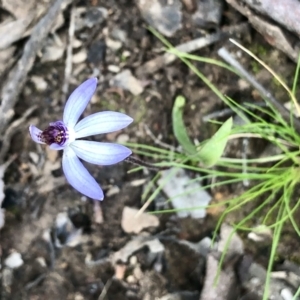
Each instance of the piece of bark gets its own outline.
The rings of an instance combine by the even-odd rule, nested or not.
[[[245,5],[241,5],[239,1],[235,0],[226,0],[231,6],[237,10],[242,14],[248,18],[249,22],[259,33],[263,35],[267,42],[287,55],[296,63],[298,58],[299,52],[299,47],[295,46],[297,44],[297,40],[292,34],[281,28],[270,20],[268,20],[264,17],[258,15],[251,9]]]
[[[0,26],[0,50],[8,48],[11,44],[20,39],[23,37],[28,27],[32,21],[34,17],[34,14],[30,13],[26,16],[26,17],[6,23],[1,23]]]
[[[258,12],[262,14],[266,15],[272,19],[280,24],[287,29],[296,33],[300,38],[300,4],[299,0],[258,0],[260,1],[254,0],[241,0],[245,3]]]

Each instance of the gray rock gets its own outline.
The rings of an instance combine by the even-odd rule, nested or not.
[[[165,36],[170,37],[174,35],[177,30],[181,28],[182,14],[181,10],[182,6],[181,2],[178,0],[169,1],[161,0],[138,0],[138,6],[144,19],[145,19],[148,24],[156,29]]]
[[[183,169],[175,168],[170,169],[162,172],[159,182],[160,184],[167,183],[163,185],[163,190],[168,197],[171,201],[173,208],[177,210],[177,214],[179,218],[184,218],[190,216],[195,219],[200,218],[204,218],[206,215],[206,207],[210,202],[212,197],[206,190],[202,189],[201,184],[198,182],[193,181]]]
[[[211,27],[219,25],[221,20],[223,9],[223,1],[221,0],[198,0],[197,3],[197,10],[193,15],[193,21],[198,25],[201,27]]]

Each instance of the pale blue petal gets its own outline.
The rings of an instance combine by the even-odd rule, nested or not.
[[[74,151],[78,157],[90,163],[100,165],[109,165],[117,163],[123,160],[131,154],[131,150],[126,147],[125,146],[111,143],[103,143],[92,141],[76,140],[69,145]]]
[[[68,181],[73,188],[77,190],[81,193],[90,198],[98,200],[103,200],[104,196],[102,191],[99,185],[83,165],[78,158],[73,150],[68,146],[65,149],[63,154],[62,165],[64,173]]]
[[[45,144],[45,143],[41,141],[41,137],[42,131],[35,126],[34,125],[30,125],[29,128],[29,132],[31,137],[34,142],[41,144]]]
[[[81,85],[76,88],[70,96],[66,103],[63,116],[63,120],[65,124],[68,128],[74,128],[75,125],[89,102],[95,91],[97,86],[97,78],[91,78],[82,83]]]
[[[103,112],[99,112],[91,115],[81,120],[74,128],[75,132],[75,137],[76,139],[93,135],[105,133],[108,133],[122,129],[129,125],[133,120],[132,118],[124,114],[117,112],[105,111]]]

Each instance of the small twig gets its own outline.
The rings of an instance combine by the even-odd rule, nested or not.
[[[55,265],[55,250],[53,242],[51,237],[50,230],[45,230],[43,234],[43,240],[47,243],[49,247],[50,257],[50,270],[53,270]]]
[[[47,274],[45,273],[43,274],[42,274],[36,278],[36,279],[32,281],[27,284],[26,283],[25,290],[27,290],[27,291],[38,285],[39,283],[45,279]]]
[[[27,117],[31,115],[33,111],[37,108],[37,105],[35,105],[26,110],[22,117],[14,121],[8,128],[5,132],[2,145],[0,152],[0,163],[4,160],[5,156],[9,150],[10,144],[11,139],[17,130],[19,130],[20,126],[26,121]]]
[[[236,114],[236,113],[233,109],[229,108],[226,108],[221,110],[213,112],[202,117],[203,122],[208,122],[213,119],[230,116],[231,115]],[[266,102],[261,102],[259,103],[255,103],[255,106],[260,107],[265,107],[267,106]],[[241,103],[241,105],[242,107],[247,106],[249,107],[249,103],[248,102],[245,102]],[[250,109],[254,109],[256,108],[252,106],[252,107],[250,106]]]
[[[249,146],[249,139],[247,138],[243,138],[242,143],[242,160],[243,158],[242,167],[242,171],[243,175],[247,175],[248,173],[248,169],[247,154],[247,150]],[[243,179],[243,183],[244,187],[248,187],[250,184],[250,182],[248,178],[244,178],[246,179]]]
[[[61,101],[64,103],[66,99],[67,94],[68,94],[70,79],[72,71],[72,63],[73,51],[72,53],[73,48],[73,44],[75,29],[75,13],[76,15],[75,5],[73,1],[70,14],[70,21],[68,33],[68,43],[66,53],[66,59],[64,77],[64,82],[62,88],[62,97]]]
[[[147,135],[152,139],[154,143],[160,146],[173,152],[175,151],[175,148],[174,147],[163,142],[158,138],[157,138],[146,124],[144,124],[144,129]]]
[[[95,200],[94,203],[94,209],[93,207],[94,215],[94,222],[97,224],[103,224],[104,221],[102,209],[100,203],[100,201]]]
[[[41,49],[44,40],[47,36],[50,31],[55,20],[61,8],[61,5],[64,0],[57,0],[52,4],[50,4],[48,13],[38,22],[32,31],[32,33],[24,48],[23,54],[17,64],[15,68],[12,69],[5,84],[4,84],[0,94],[2,101],[0,108],[0,135],[2,135],[8,123],[10,122],[14,115],[14,107],[17,101],[18,101],[18,97],[25,83],[27,76],[28,72],[32,69],[37,53]]]
[[[125,161],[139,166],[145,167],[151,170],[160,171],[169,169],[171,167],[163,167],[157,166],[155,165],[144,161],[132,156],[130,156],[126,158]]]
[[[175,49],[181,52],[190,53],[208,46],[218,41],[222,38],[227,37],[235,33],[239,33],[243,32],[244,33],[249,26],[246,22],[242,24],[240,24],[223,28],[222,31],[216,33],[210,34],[204,37],[198,38],[176,46],[175,45]],[[139,77],[146,74],[150,74],[154,73],[163,67],[170,64],[178,58],[175,54],[169,53],[165,53],[147,62],[141,66],[137,68],[136,72]]]
[[[101,300],[105,299],[105,298],[110,287],[112,283],[112,279],[109,279],[106,283],[102,290],[100,296],[99,294],[98,300]]]
[[[141,214],[143,214],[147,208],[148,208],[151,203],[152,203],[153,199],[150,197],[143,205],[139,210],[135,216],[135,218],[137,218],[141,216]]]
[[[268,103],[276,108],[286,122],[290,123],[290,113],[283,105],[279,103],[271,93],[267,90],[258,82],[256,80],[228,51],[224,48],[220,48],[218,52],[219,56],[223,58],[228,64],[235,68],[242,77],[256,89],[257,89],[262,96]],[[298,119],[294,118],[293,120],[295,128],[296,128],[299,133],[300,131],[300,122]]]

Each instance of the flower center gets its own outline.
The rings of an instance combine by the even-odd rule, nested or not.
[[[57,121],[49,124],[50,126],[44,130],[41,134],[40,138],[42,142],[46,143],[47,145],[56,144],[60,146],[63,146],[69,138],[69,133],[67,128],[63,122],[61,121]]]

